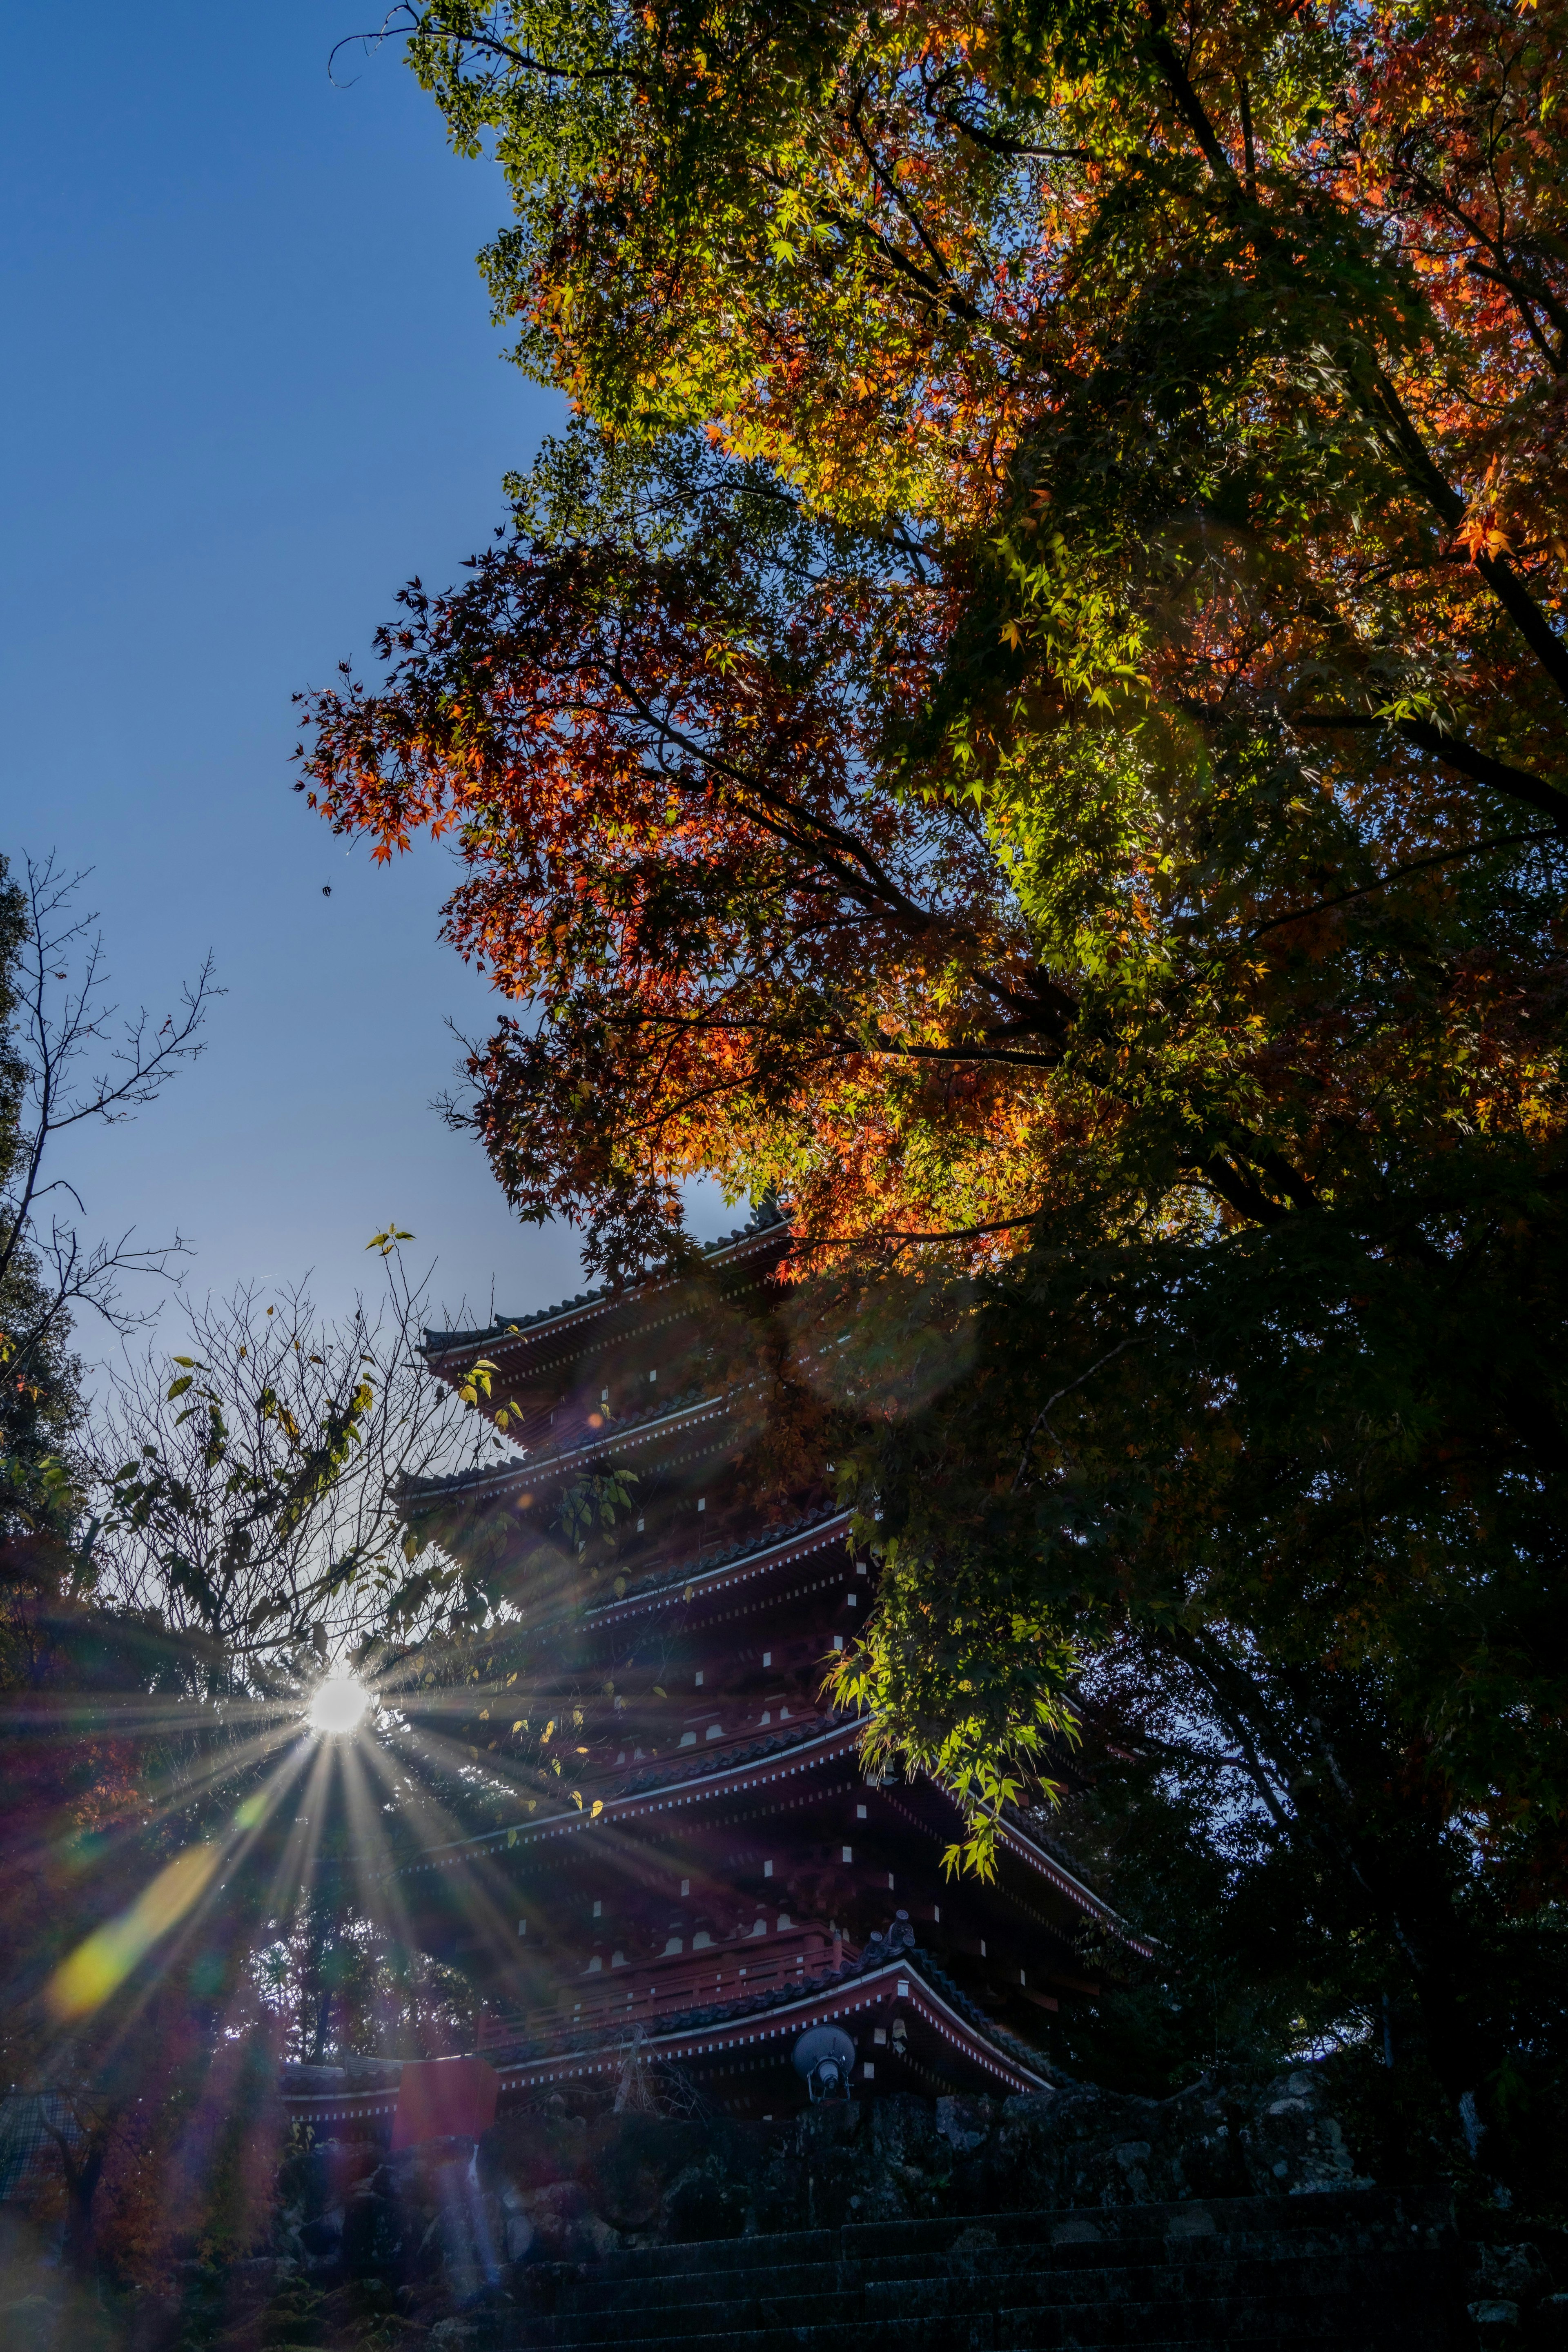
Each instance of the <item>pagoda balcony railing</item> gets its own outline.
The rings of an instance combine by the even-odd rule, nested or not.
[[[737,1937],[700,1949],[572,1977],[550,2002],[485,2015],[479,2021],[478,2040],[481,2051],[623,2022],[647,2029],[687,2010],[742,2000],[755,1993],[780,1991],[840,1968],[848,1953],[841,1937],[818,1925],[775,1932],[766,1937]]]

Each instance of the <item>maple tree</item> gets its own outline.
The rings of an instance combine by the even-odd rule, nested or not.
[[[486,265],[524,366],[571,394],[581,421],[514,488],[516,515],[451,595],[406,591],[382,685],[315,695],[304,782],[333,824],[391,853],[450,830],[467,866],[447,927],[524,1007],[474,1052],[472,1120],[523,1215],[574,1214],[612,1279],[679,1249],[679,1185],[697,1172],[791,1206],[800,1273],[926,1269],[917,1357],[951,1371],[901,1404],[868,1308],[862,1405],[882,1404],[858,1487],[887,1566],[877,1619],[840,1686],[874,1702],[884,1738],[972,1790],[982,1864],[989,1816],[1046,1741],[1138,1691],[1142,1738],[1243,1785],[1280,1853],[1314,1861],[1414,1994],[1476,2147],[1506,2029],[1472,1994],[1501,1933],[1562,1889],[1563,1040],[1568,117],[1561,5],[1268,6],[566,7],[446,1],[405,12],[412,59],[464,151],[494,147],[516,201]]]
[[[464,142],[493,131],[521,215],[489,257],[529,362],[654,457],[577,447],[527,491],[543,536],[500,542],[457,598],[411,597],[387,692],[319,697],[310,775],[334,821],[404,847],[415,824],[458,825],[471,877],[450,908],[451,935],[546,1018],[500,1033],[481,1063],[483,1131],[520,1206],[584,1211],[610,1266],[649,1244],[682,1176],[706,1168],[737,1191],[786,1188],[813,1236],[981,1223],[1035,1210],[1062,1158],[1055,1126],[1172,1128],[1172,1176],[1251,1219],[1331,1181],[1333,1124],[1399,1046],[1365,971],[1364,930],[1435,919],[1458,967],[1440,1023],[1491,1014],[1461,902],[1500,903],[1532,956],[1564,799],[1555,739],[1568,663],[1554,620],[1563,543],[1554,533],[1561,341],[1552,342],[1558,123],[1546,18],[1278,16],[1174,24],[1119,9],[945,19],[941,12],[572,11],[450,5],[418,12],[412,51]],[[750,467],[656,453],[686,424]],[[1297,1075],[1306,1040],[1337,1066],[1327,1093]],[[1502,1084],[1529,1116],[1535,1077],[1513,1054]]]

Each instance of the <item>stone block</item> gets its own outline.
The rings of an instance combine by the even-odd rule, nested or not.
[[[990,2135],[996,2111],[993,2102],[984,2096],[940,2096],[936,2102],[936,2128],[956,2151],[965,2152],[982,2146]]]
[[[300,2231],[300,2242],[307,2256],[316,2263],[337,2260],[341,2251],[343,2221],[343,2207],[332,2208],[304,2223]]]
[[[1551,2270],[1534,2243],[1523,2242],[1478,2244],[1471,2252],[1470,2274],[1472,2292],[1482,2300],[1510,2300],[1531,2305],[1551,2293],[1553,2284]]]
[[[353,2194],[344,2207],[342,2237],[342,2259],[351,2277],[363,2279],[376,2275],[395,2276],[399,2272],[405,2233],[404,2214],[396,2200],[367,2186]]]

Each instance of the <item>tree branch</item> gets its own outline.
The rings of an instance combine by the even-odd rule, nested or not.
[[[1273,929],[1363,898],[1412,876],[1512,845],[1536,844],[1559,837],[1555,827],[1498,836],[1450,851],[1440,853],[1398,866],[1370,883],[1279,915],[1254,928],[1246,937],[1253,941]]]
[[[1449,484],[1422,439],[1397,391],[1381,366],[1373,365],[1363,378],[1354,366],[1337,369],[1345,389],[1370,422],[1412,486],[1419,490],[1451,533],[1467,511],[1467,500]],[[1470,558],[1473,566],[1511,620],[1559,692],[1568,700],[1568,648],[1510,560],[1479,553]],[[1168,17],[1163,0],[1151,0],[1148,48],[1214,175],[1228,194],[1246,195],[1175,47],[1163,29]],[[1267,215],[1248,202],[1249,223],[1260,244],[1279,246]]]
[[[1553,818],[1559,829],[1568,830],[1568,793],[1529,772],[1504,761],[1435,723],[1418,719],[1389,719],[1373,714],[1308,712],[1289,713],[1289,724],[1330,730],[1365,731],[1388,728],[1450,768]]]

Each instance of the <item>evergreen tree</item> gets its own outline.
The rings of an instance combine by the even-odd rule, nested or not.
[[[69,1349],[70,1320],[65,1305],[47,1281],[36,1253],[18,1236],[0,1277],[0,1545],[31,1535],[69,1540],[79,1516],[83,1472],[78,1446],[83,1417],[79,1364]],[[29,1072],[16,1033],[23,951],[30,938],[26,893],[11,878],[7,861],[0,855],[0,1233],[15,1227],[19,1216],[17,1195],[28,1161],[23,1114]]]

